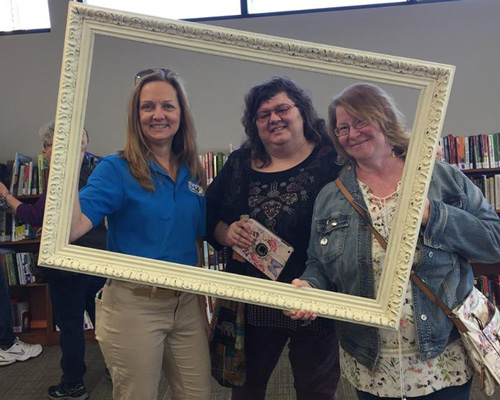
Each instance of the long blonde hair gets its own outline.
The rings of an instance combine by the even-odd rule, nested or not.
[[[393,146],[394,154],[405,158],[410,139],[409,131],[406,125],[404,116],[397,108],[393,97],[376,85],[364,83],[357,83],[349,86],[332,99],[328,109],[329,118],[328,125],[329,133],[332,139],[338,154],[338,162],[344,164],[352,158],[345,150],[334,133],[337,123],[336,112],[336,108],[342,106],[348,114],[360,120],[372,123],[378,123],[389,144]]]
[[[198,155],[196,140],[196,132],[194,124],[194,120],[184,87],[177,73],[168,69],[156,69],[151,73],[138,80],[130,96],[128,108],[126,143],[122,156],[127,160],[132,174],[143,188],[149,191],[155,191],[152,174],[148,164],[151,151],[144,138],[141,127],[139,113],[141,89],[148,83],[157,81],[166,82],[175,89],[181,110],[181,120],[179,128],[174,137],[171,151],[177,161],[177,165],[186,164],[191,174],[205,189],[206,185],[206,177]]]

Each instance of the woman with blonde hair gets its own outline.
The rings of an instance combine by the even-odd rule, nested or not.
[[[338,180],[325,186],[315,201],[306,271],[292,283],[297,286],[307,286],[375,299],[384,267],[385,249],[368,228],[367,223],[342,192],[341,186],[351,194],[356,204],[365,211],[374,229],[387,241],[393,227],[395,210],[401,187],[409,135],[401,113],[397,109],[391,96],[379,87],[371,84],[356,84],[346,88],[333,99],[329,107],[329,127],[343,167]],[[338,321],[336,325],[340,343],[340,363],[342,373],[355,388],[360,400],[408,398],[432,400],[469,400],[472,378],[472,370],[457,329],[441,309],[413,281],[407,288],[398,332]],[[468,259],[490,264],[500,259],[500,220],[479,189],[458,169],[448,164],[436,161],[423,214],[413,271],[448,308],[452,309],[461,304],[473,288],[473,274]],[[313,312],[302,311],[284,313],[295,319],[315,320]]]
[[[167,69],[156,69],[139,72],[129,103],[126,146],[123,152],[102,158],[85,188],[76,197],[70,237],[73,241],[107,216],[108,226],[108,251],[196,266],[201,263],[200,239],[205,233],[205,181],[197,154],[193,119],[184,89],[177,73]],[[129,399],[156,400],[162,369],[175,399],[207,399],[210,395],[210,363],[204,321],[197,295],[111,279],[105,285],[98,307],[96,334],[113,380],[113,399]]]

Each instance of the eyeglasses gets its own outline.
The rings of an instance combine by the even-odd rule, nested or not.
[[[339,137],[348,135],[351,127],[358,130],[367,127],[370,123],[365,121],[359,120],[357,121],[356,121],[351,124],[347,124],[336,127],[333,131],[336,136]]]
[[[270,110],[261,111],[256,114],[256,121],[261,123],[263,122],[267,122],[270,118],[273,112],[278,116],[281,117],[285,116],[292,108],[296,107],[296,105],[294,104],[281,104]]]
[[[147,69],[137,72],[134,78],[134,84],[137,84],[139,80],[140,80],[145,77],[152,74],[159,74],[165,79],[168,77],[172,77],[177,76],[177,73],[169,69],[158,68],[155,68],[151,69]]]
[[[42,145],[44,149],[45,150],[50,147],[52,147],[52,143],[43,142]]]

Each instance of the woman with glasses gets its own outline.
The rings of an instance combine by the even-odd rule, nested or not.
[[[282,282],[290,282],[301,275],[305,268],[306,255],[314,199],[321,188],[337,177],[338,167],[335,163],[336,153],[327,135],[324,121],[318,117],[309,96],[289,79],[277,77],[252,88],[245,97],[245,108],[242,121],[247,137],[241,149],[232,153],[221,171],[207,190],[207,235],[213,246],[228,248],[227,271],[252,277],[268,279],[262,272],[232,251],[231,247],[236,245],[246,250],[253,244],[249,226],[240,216],[249,215],[295,248],[278,279]],[[285,318],[279,310],[247,304],[245,324],[246,381],[243,386],[232,390],[232,399],[264,399],[268,381],[279,359],[285,345],[289,341],[289,357],[295,381],[294,385],[298,400],[333,399],[339,375],[338,358],[338,346],[333,321],[317,320],[309,325]]]
[[[472,379],[472,372],[458,332],[442,310],[413,283],[408,285],[398,332],[344,322],[337,322],[340,345],[341,372],[356,389],[359,399],[398,398],[468,400]],[[341,163],[345,165],[339,175],[340,180],[358,204],[368,215],[375,230],[387,241],[391,232],[410,137],[402,115],[396,107],[393,98],[380,88],[370,84],[356,84],[344,89],[329,105],[329,126]],[[467,297],[473,286],[473,274],[468,259],[490,264],[500,259],[500,219],[475,185],[455,167],[436,161],[425,206],[413,270],[449,308],[453,309]],[[384,266],[385,249],[367,227],[364,219],[354,208],[334,182],[322,189],[315,202],[306,272],[292,283],[297,286],[308,286],[375,299]],[[284,312],[294,319],[314,320],[315,315],[308,311]]]
[[[72,240],[77,238],[107,217],[108,225],[108,251],[195,266],[201,264],[199,240],[205,233],[205,177],[198,158],[193,119],[185,91],[178,75],[169,69],[157,69],[139,73],[129,101],[125,150],[101,159],[85,187],[76,198],[70,236]],[[211,393],[210,364],[204,319],[197,295],[140,284],[110,279],[104,287],[101,298],[97,304],[98,312],[96,334],[112,377],[114,400],[156,400],[162,370],[167,380],[174,399],[208,399]]]

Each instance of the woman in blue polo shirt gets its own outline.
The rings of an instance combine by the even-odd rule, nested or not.
[[[123,152],[102,159],[85,187],[77,197],[71,229],[71,240],[78,238],[106,217],[108,222],[108,250],[138,256],[191,265],[200,263],[197,242],[205,233],[205,177],[197,155],[193,119],[184,89],[177,74],[171,70],[159,69],[139,72],[129,103],[126,144]],[[103,291],[97,323],[96,334],[112,376],[114,399],[156,400],[162,368],[175,398],[190,399],[206,399],[210,397],[210,363],[205,329],[197,295],[115,280],[109,280]]]

